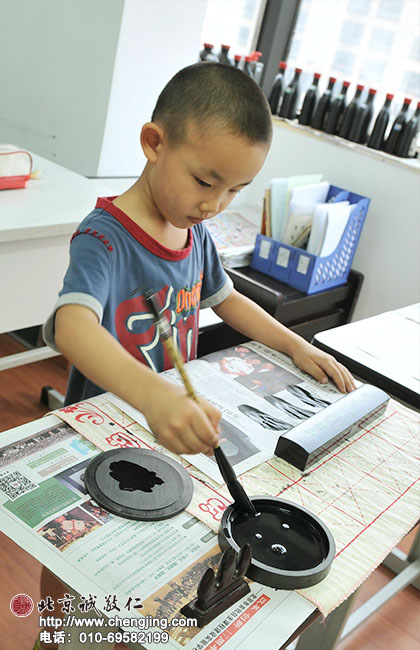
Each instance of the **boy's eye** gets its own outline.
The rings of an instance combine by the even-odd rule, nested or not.
[[[194,177],[196,182],[202,187],[211,187],[211,185],[209,184],[197,177]]]

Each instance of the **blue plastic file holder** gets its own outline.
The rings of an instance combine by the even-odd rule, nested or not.
[[[327,202],[348,200],[353,207],[346,228],[336,249],[333,253],[325,257],[320,257],[309,253],[302,249],[282,243],[264,235],[258,233],[251,263],[251,268],[255,269],[308,294],[314,293],[329,289],[346,283],[369,205],[370,199],[335,186],[331,186],[327,198]]]

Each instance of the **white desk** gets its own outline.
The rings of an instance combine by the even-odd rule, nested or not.
[[[362,379],[380,387],[395,397],[406,402],[413,407],[419,406],[420,371],[420,303],[404,307],[316,334],[313,340],[314,345],[333,355],[354,373]],[[352,603],[351,597],[329,617],[325,626],[315,626],[310,634],[303,634],[295,650],[323,650],[331,647],[331,639],[335,639],[338,630],[345,637],[404,587],[411,584],[420,590],[420,529],[407,555],[396,547],[384,558],[383,564],[397,575],[382,589],[347,619]]]
[[[57,298],[68,263],[68,250],[70,237],[79,223],[94,207],[98,196],[112,195],[114,188],[107,180],[91,180],[38,156],[33,154],[33,169],[41,172],[40,180],[29,180],[26,189],[14,190],[4,190],[0,192],[0,333],[11,331],[40,324],[45,321]],[[56,355],[50,348],[44,347],[0,359],[0,370]]]
[[[313,342],[316,346],[333,355],[363,380],[378,386],[393,396],[408,403],[412,407],[419,408],[420,378],[420,303],[388,312],[316,334]]]

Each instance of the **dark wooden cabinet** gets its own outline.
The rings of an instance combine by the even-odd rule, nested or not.
[[[309,295],[276,280],[249,267],[243,267],[235,269],[226,269],[237,290],[253,300],[280,322],[310,342],[314,335],[318,332],[348,323],[351,318],[363,281],[363,274],[351,270],[346,284],[314,294]],[[248,339],[225,324],[221,323],[201,330],[198,345],[198,357],[214,351],[242,343]]]

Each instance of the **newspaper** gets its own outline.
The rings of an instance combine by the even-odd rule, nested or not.
[[[70,626],[89,601],[108,617],[124,621],[123,629],[131,633],[129,647],[159,648],[195,650],[206,650],[242,648],[252,650],[263,637],[267,649],[277,649],[314,610],[314,606],[293,592],[275,590],[253,583],[249,594],[229,608],[202,630],[180,615],[180,608],[195,598],[198,581],[208,567],[216,567],[220,558],[220,550],[215,533],[185,511],[172,519],[155,522],[140,522],[123,519],[102,509],[87,494],[83,480],[85,468],[99,450],[65,423],[51,415],[43,419],[3,434],[3,446],[0,450],[0,511],[2,530],[74,589],[80,596],[79,602],[69,603],[63,614],[74,614],[66,619],[71,634],[77,636],[78,630]],[[47,604],[39,601],[37,610],[44,615]],[[109,634],[114,634],[116,627],[109,627]]]
[[[109,608],[117,598],[122,615],[130,604],[141,602],[143,608],[135,607],[123,629],[136,629],[131,619],[164,621],[179,617],[180,608],[195,597],[194,591],[205,567],[216,564],[220,553],[216,536],[224,510],[232,500],[225,486],[221,486],[186,459],[177,457],[193,478],[194,494],[187,511],[167,521],[148,523],[123,520],[99,509],[85,493],[82,477],[85,466],[99,450],[123,447],[140,447],[164,451],[150,433],[108,393],[56,411],[61,420],[52,416],[4,434],[0,458],[0,508],[3,531],[85,597],[97,596],[99,609],[109,616],[116,612]],[[279,647],[316,606],[325,617],[355,590],[417,521],[420,490],[418,451],[420,440],[418,414],[391,399],[385,412],[358,424],[357,431],[328,450],[309,472],[302,472],[279,457],[270,459],[239,476],[248,495],[268,495],[298,503],[321,518],[334,535],[337,553],[330,572],[320,584],[295,593],[275,591],[253,583],[250,594],[201,630],[191,626],[171,628],[167,647],[191,650],[254,649],[263,637],[267,650]],[[187,369],[196,389],[222,408],[224,419],[266,454],[281,432],[273,419],[291,424],[339,399],[347,399],[331,384],[323,386],[294,367],[289,358],[254,341],[189,364]],[[264,413],[257,423],[238,408],[244,404]],[[148,626],[158,635],[163,633],[162,625]],[[160,647],[151,638],[144,645],[149,648]],[[177,374],[169,371],[168,377],[177,382]]]
[[[206,226],[210,232],[224,266],[234,268],[249,265],[255,245],[256,236],[259,230],[257,226],[238,212],[230,211],[226,211],[206,222]]]
[[[270,496],[297,503],[320,517],[330,530],[336,542],[336,556],[329,574],[320,584],[304,589],[300,592],[326,616],[353,592],[417,522],[420,493],[419,458],[420,431],[418,414],[391,399],[386,409],[361,420],[351,433],[331,445],[324,445],[308,471],[299,470],[282,458],[274,457],[240,475],[239,479],[247,493],[254,496]],[[240,401],[239,405],[256,404],[247,400],[262,399],[256,407],[264,413],[259,420],[261,440],[255,432],[250,442],[261,445],[262,436],[273,436],[276,441],[281,434],[277,421],[285,422],[286,416],[311,417],[310,413],[319,410],[313,417],[314,422],[325,408],[328,420],[328,405],[337,400],[346,400],[347,396],[339,393],[333,384],[322,385],[295,368],[289,358],[259,343],[252,342],[205,358],[204,362],[188,364],[187,370],[195,383],[202,379],[204,397],[216,398],[218,404],[225,407],[224,420],[239,410],[236,389],[245,391],[246,401]],[[183,464],[193,479],[194,491],[187,511],[214,532],[218,531],[224,510],[233,500],[225,485],[220,485],[188,460],[163,450],[151,433],[115,402],[109,393],[57,411],[58,415],[86,438],[103,450],[115,447],[144,447],[172,455]],[[267,404],[276,405],[275,429],[271,429],[273,416],[266,411]],[[232,421],[240,434],[249,433],[248,423],[244,429],[237,427],[237,418]],[[205,387],[205,382],[212,372],[210,363],[218,372]],[[262,423],[270,425],[267,431]]]
[[[306,373],[296,368],[288,356],[255,342],[251,342],[207,355],[200,359],[188,363],[188,375],[196,392],[218,408],[222,413],[220,424],[220,444],[238,476],[272,458],[279,437],[301,422],[315,414],[343,396],[333,384],[322,386]],[[201,454],[182,456],[219,485],[224,482],[214,458]],[[110,396],[109,400],[149,431],[150,427],[144,415],[116,396]],[[170,380],[179,384],[181,380],[175,368],[162,373]]]

